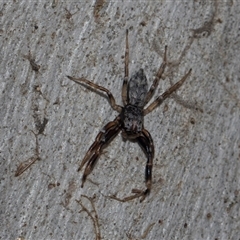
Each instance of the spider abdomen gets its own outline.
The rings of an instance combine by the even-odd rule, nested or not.
[[[144,69],[141,69],[133,75],[130,79],[129,83],[128,84],[128,103],[136,106],[143,107],[145,104],[145,99],[148,91],[148,87],[147,80],[146,76],[143,70]]]
[[[141,133],[143,128],[143,109],[140,107],[134,105],[128,104],[130,105],[126,105],[123,110],[121,115],[121,119],[123,124],[123,135],[128,138],[134,138],[138,137]]]

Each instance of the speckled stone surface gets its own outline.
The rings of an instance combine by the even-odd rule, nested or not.
[[[239,239],[240,211],[240,70],[239,66],[240,46],[240,3],[236,1],[60,1],[1,1],[0,8],[0,148],[0,239],[23,239],[27,240],[42,239],[140,239]],[[122,140],[121,134],[105,149],[84,187],[80,188],[82,172],[76,172],[79,164],[101,128],[117,115],[111,108],[106,98],[67,79],[66,75],[84,77],[111,90],[118,104],[121,104],[121,89],[124,73],[125,30],[129,28],[130,66],[130,75],[143,68],[147,76],[149,85],[162,61],[165,45],[168,45],[168,66],[156,92],[155,97],[181,78],[192,67],[192,74],[179,90],[145,118],[145,127],[152,135],[155,146],[155,156],[153,168],[153,185],[151,195],[141,204],[138,199],[124,203],[108,198],[111,194],[121,198],[130,195],[132,188],[144,189],[144,173],[146,158],[138,144]],[[25,171],[15,178],[16,170],[33,160],[37,160]]]

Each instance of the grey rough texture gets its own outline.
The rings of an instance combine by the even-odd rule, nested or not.
[[[240,227],[240,109],[240,5],[239,1],[99,1],[90,1],[23,1],[1,1],[0,6],[0,99],[1,103],[0,162],[0,239],[95,239],[94,224],[89,216],[75,200],[80,200],[92,212],[91,204],[81,194],[94,198],[102,239],[220,239],[239,239]],[[81,188],[81,174],[76,171],[81,160],[100,129],[116,115],[105,98],[67,79],[66,74],[73,76],[83,76],[111,90],[120,105],[121,99],[121,88],[124,72],[125,29],[129,28],[130,60],[130,74],[143,67],[150,83],[154,74],[161,63],[165,45],[168,45],[168,68],[156,94],[162,92],[192,68],[191,76],[177,93],[145,118],[145,126],[153,136],[156,151],[153,172],[153,188],[150,196],[141,204],[138,200],[122,203],[105,197],[115,194],[119,197],[129,196],[132,188],[144,188],[144,171],[146,158],[137,144],[123,141],[120,135],[106,148],[93,172],[89,177],[96,185],[89,181]],[[18,165],[35,155],[35,137],[33,133],[38,134],[40,161],[36,162],[18,178],[14,176]],[[34,71],[25,56],[30,52],[40,68],[38,72]],[[44,118],[49,120],[44,128],[40,129]]]

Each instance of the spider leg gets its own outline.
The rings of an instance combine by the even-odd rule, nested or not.
[[[79,84],[85,84],[92,88],[93,89],[99,90],[104,92],[107,93],[109,101],[110,101],[110,104],[113,109],[120,113],[122,111],[122,107],[121,106],[116,104],[115,99],[112,94],[109,90],[90,81],[84,78],[77,78],[69,76],[67,76],[69,79]]]
[[[161,95],[154,100],[155,101],[151,103],[143,112],[144,116],[151,112],[152,111],[158,106],[168,97],[181,86],[190,74],[192,70],[191,68],[186,75],[179,81],[172,86]]]
[[[85,166],[84,172],[82,178],[82,183],[81,187],[83,187],[84,183],[85,182],[87,177],[92,171],[99,157],[102,152],[103,148],[107,146],[116,136],[119,132],[121,128],[121,126],[120,117],[118,116],[115,120],[110,122],[103,127],[103,128],[97,136],[94,142],[91,146],[87,152],[78,169],[79,172],[86,163],[87,163],[86,168]]]
[[[143,129],[142,133],[137,139],[138,142],[140,146],[143,150],[147,157],[147,162],[145,172],[146,189],[145,190],[133,189],[131,192],[135,194],[130,196],[122,199],[118,198],[114,196],[111,196],[109,197],[118,201],[124,202],[129,201],[133,199],[141,197],[140,198],[140,202],[142,202],[150,192],[151,191],[152,179],[152,169],[154,154],[154,146],[152,138],[149,132],[145,129]]]
[[[129,52],[128,35],[128,28],[126,31],[126,39],[125,56],[125,73],[122,89],[122,98],[124,106],[127,105],[127,88],[129,73]]]
[[[153,83],[150,88],[148,92],[145,100],[145,104],[147,104],[152,97],[158,85],[162,75],[164,71],[167,64],[167,46],[165,46],[165,49],[163,61],[156,75]]]

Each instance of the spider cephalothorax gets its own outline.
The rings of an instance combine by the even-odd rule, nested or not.
[[[152,138],[149,132],[144,128],[143,119],[144,116],[153,110],[158,106],[168,97],[181,86],[190,74],[191,68],[183,78],[154,100],[145,110],[144,107],[152,97],[167,64],[167,60],[166,56],[167,46],[165,49],[163,61],[149,90],[148,89],[147,79],[144,73],[143,69],[141,69],[137,72],[129,79],[129,57],[128,34],[128,29],[126,32],[125,68],[125,75],[123,83],[122,92],[123,107],[116,104],[115,100],[112,94],[109,90],[90,81],[84,78],[77,78],[66,76],[77,83],[85,84],[95,89],[105,92],[108,96],[111,107],[119,113],[115,120],[110,122],[104,126],[97,136],[94,142],[90,147],[80,165],[77,171],[80,171],[85,164],[87,164],[84,171],[82,179],[82,188],[87,177],[92,171],[102,151],[119,132],[122,131],[123,137],[129,139],[135,139],[143,150],[147,158],[147,162],[145,171],[146,189],[142,190],[133,189],[132,191],[134,195],[121,199],[114,197],[114,199],[122,201],[127,201],[141,196],[141,202],[145,199],[146,195],[150,193],[152,182],[152,167],[154,155],[154,146]]]
[[[141,135],[141,134],[143,127],[143,109],[140,107],[133,105],[129,104],[124,107],[120,116],[121,117],[122,125],[123,123],[122,131],[124,138],[128,138],[133,139]]]

